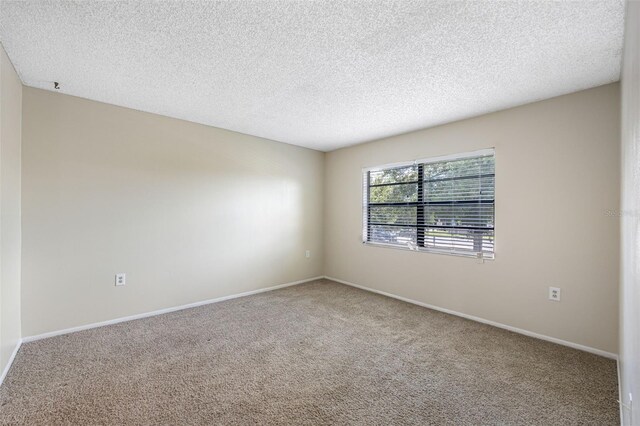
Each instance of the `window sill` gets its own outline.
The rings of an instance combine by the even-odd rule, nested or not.
[[[436,254],[477,259],[481,261],[488,260],[492,261],[495,260],[495,254],[485,254],[480,258],[477,253],[456,251],[443,249],[414,248],[397,245],[372,242],[363,242],[363,246],[368,246],[382,248],[387,248],[405,251]]]

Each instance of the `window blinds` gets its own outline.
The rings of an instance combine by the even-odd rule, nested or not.
[[[363,198],[364,239],[366,243],[382,244],[420,250],[444,252],[493,258],[494,250],[495,184],[495,159],[493,150],[485,150],[477,152],[417,161],[416,163],[378,167],[365,170],[363,178],[364,187]]]

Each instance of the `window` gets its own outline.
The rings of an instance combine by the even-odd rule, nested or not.
[[[369,244],[378,244],[415,250],[456,254],[489,258],[494,258],[495,180],[495,164],[494,149],[475,152],[365,169],[363,174],[364,198],[364,218],[363,241]]]

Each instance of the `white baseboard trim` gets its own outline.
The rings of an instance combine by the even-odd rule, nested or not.
[[[0,377],[0,386],[1,386],[10,369],[17,354],[22,344],[22,340],[18,340],[18,341],[3,371],[1,376]]]
[[[620,361],[618,358],[617,365],[617,370],[618,392],[618,403],[619,407],[620,425],[624,426],[624,408],[623,404],[622,387],[621,382],[620,365]]]
[[[116,324],[123,322],[135,320],[159,315],[215,303],[237,298],[253,295],[313,281],[323,279],[324,276],[310,278],[245,292],[192,303],[148,312],[114,319],[60,330],[45,333],[31,336],[23,337],[22,342],[27,343],[39,340],[62,335],[95,328]]]
[[[375,293],[434,310],[453,315],[478,322],[507,330],[513,332],[565,346],[591,353],[611,359],[618,360],[618,356],[616,354],[579,344],[548,336],[522,329],[474,316],[414,300],[371,288],[328,276],[323,278],[367,291]]]
[[[328,276],[320,276],[250,291],[192,303],[114,319],[70,328],[31,336],[23,337],[16,347],[0,379],[0,385],[22,343],[27,343],[47,338],[71,333],[144,318],[215,303],[275,290],[321,279],[325,279],[389,297],[427,308],[500,328],[517,333],[573,348],[616,360],[619,358],[616,354],[579,344],[548,336],[463,313],[407,298]]]

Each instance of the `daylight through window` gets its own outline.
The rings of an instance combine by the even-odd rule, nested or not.
[[[364,243],[382,244],[417,250],[442,252],[490,258],[494,257],[495,165],[494,151],[491,149],[453,156],[433,158],[405,164],[376,167],[364,170]]]

